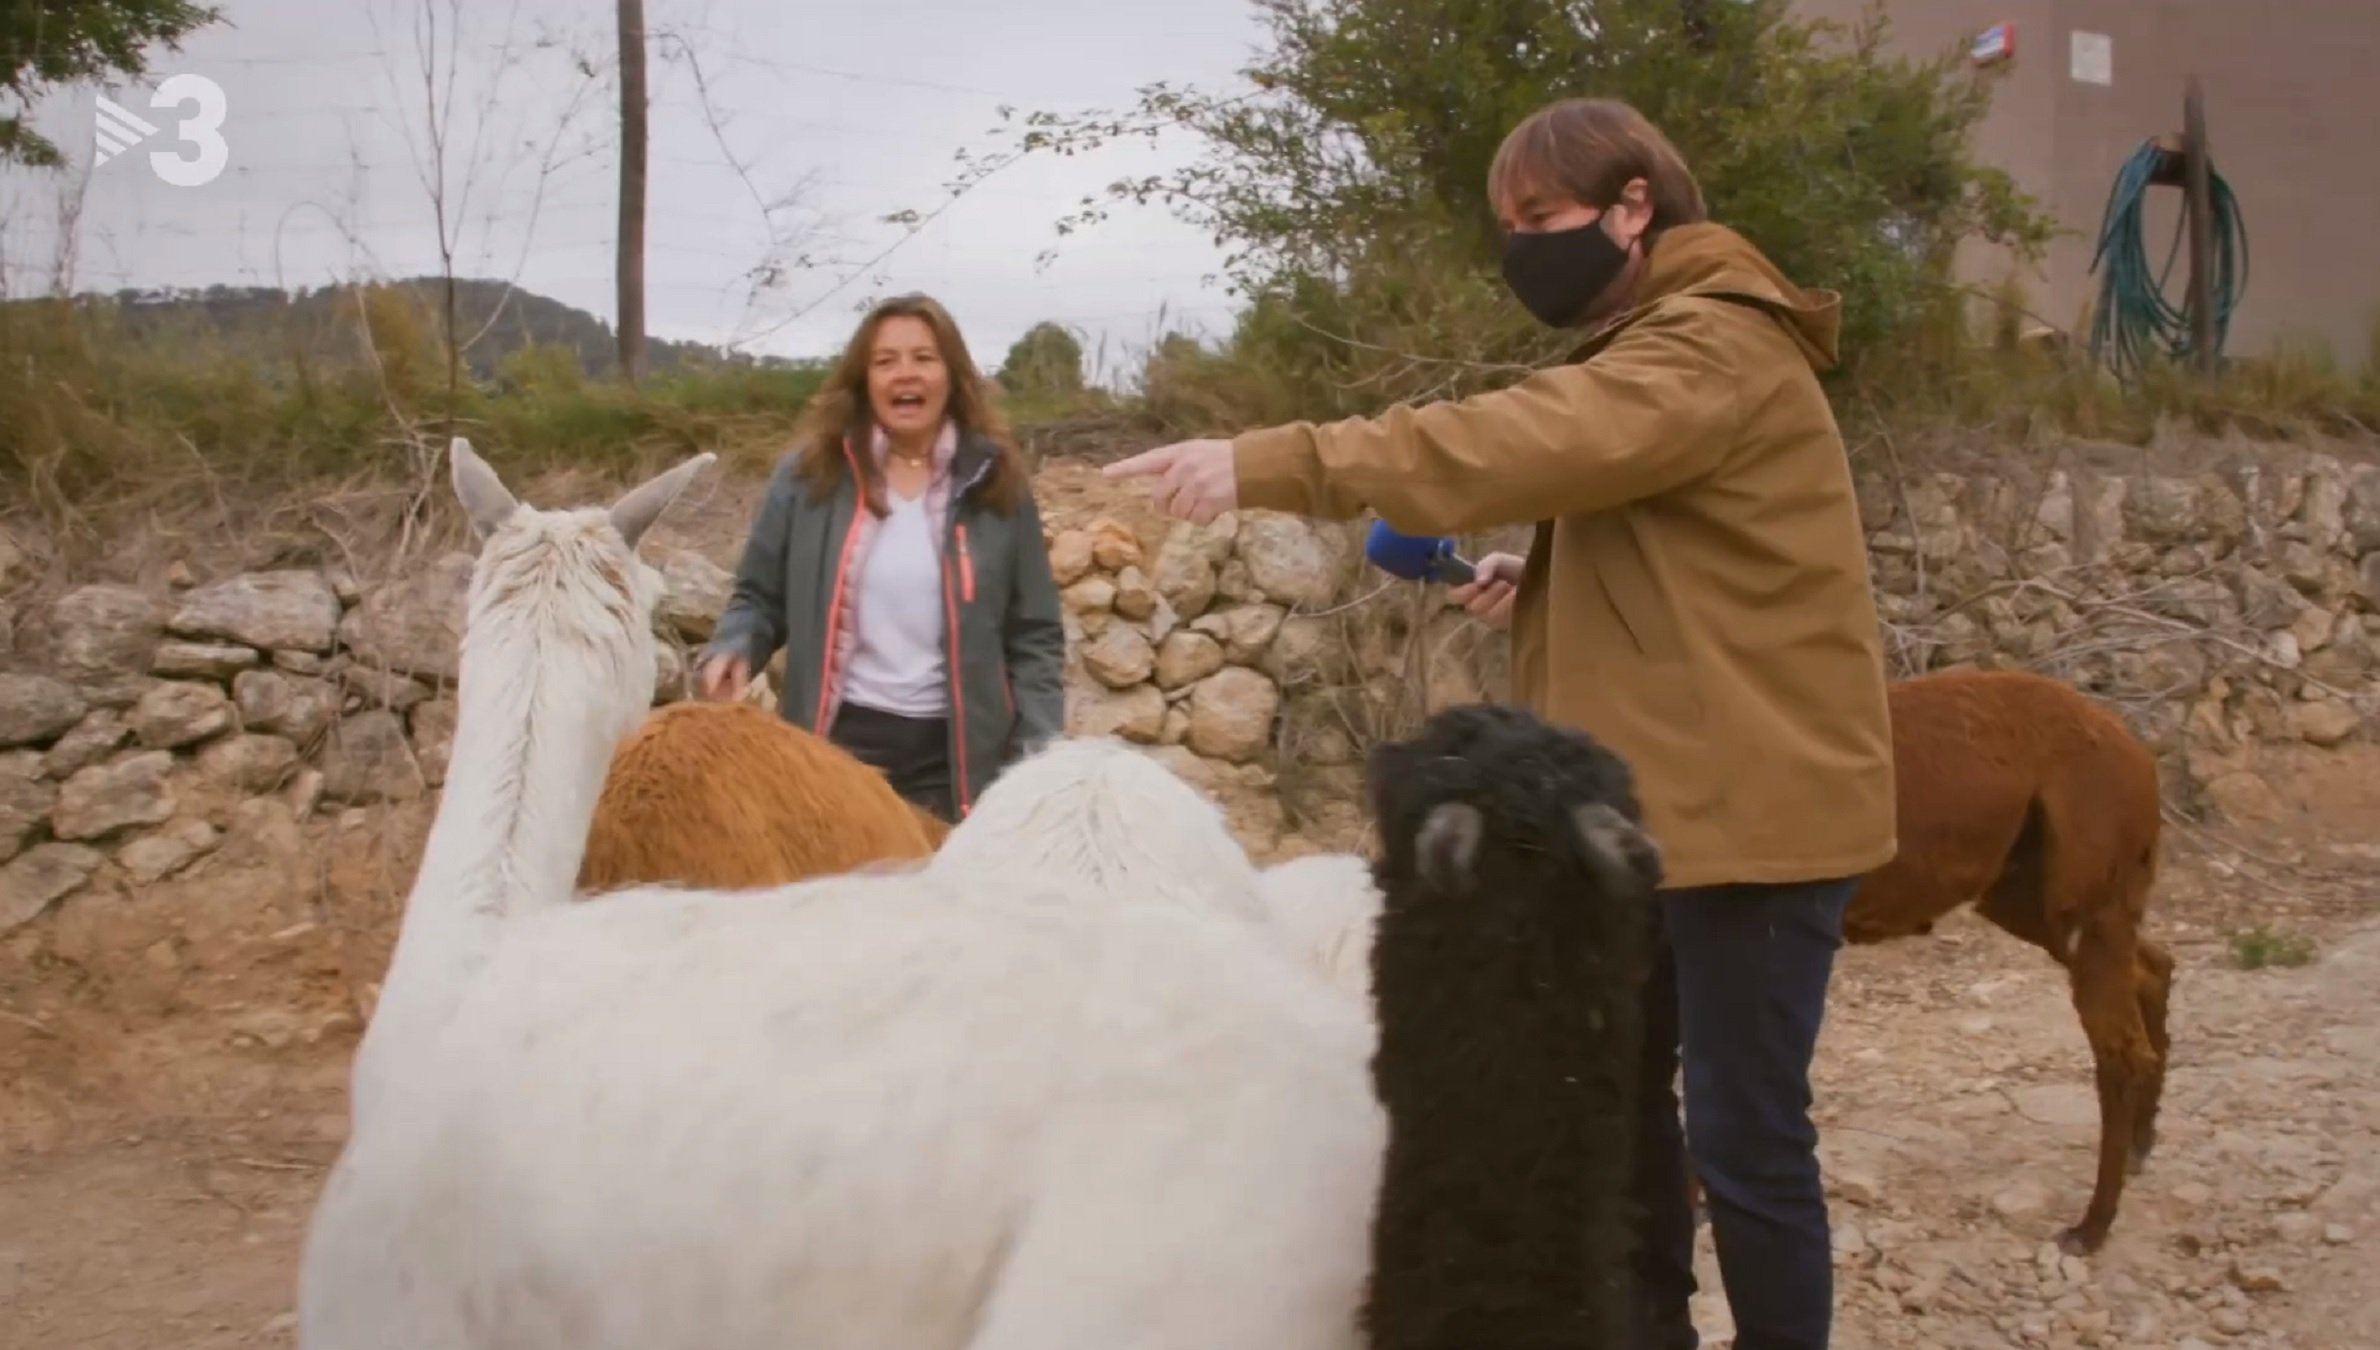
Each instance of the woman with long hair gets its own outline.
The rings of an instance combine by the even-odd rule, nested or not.
[[[776,466],[737,571],[733,592],[697,665],[698,693],[732,701],[781,646],[787,656],[779,714],[838,743],[882,771],[901,795],[950,821],[960,818],[1005,764],[1061,734],[1064,722],[1060,607],[1028,471],[950,314],[928,296],[907,294],[870,309],[799,422],[796,446]]]

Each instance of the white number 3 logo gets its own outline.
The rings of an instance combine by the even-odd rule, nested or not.
[[[221,86],[205,76],[181,72],[162,82],[151,95],[150,106],[161,110],[195,102],[197,111],[178,122],[178,140],[197,148],[195,158],[165,151],[152,151],[149,156],[152,169],[165,183],[180,187],[199,187],[215,179],[227,165],[228,147],[220,131],[228,106]]]

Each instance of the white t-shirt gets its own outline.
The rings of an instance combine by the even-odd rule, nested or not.
[[[939,554],[924,492],[909,500],[887,491],[889,510],[870,541],[857,583],[855,644],[847,673],[846,701],[913,718],[947,716],[949,700],[943,644],[943,601]]]

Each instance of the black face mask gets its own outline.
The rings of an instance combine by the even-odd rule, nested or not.
[[[1568,230],[1510,234],[1505,241],[1501,273],[1513,295],[1542,323],[1553,328],[1575,324],[1593,301],[1615,281],[1629,260],[1629,252],[1607,233],[1598,220]]]

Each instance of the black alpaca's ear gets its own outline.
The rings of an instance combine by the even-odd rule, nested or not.
[[[1660,849],[1647,833],[1607,803],[1594,802],[1576,807],[1573,816],[1585,854],[1600,883],[1607,889],[1658,889],[1663,873]]]
[[[1482,816],[1476,808],[1462,803],[1444,803],[1432,809],[1422,825],[1416,840],[1417,867],[1423,880],[1440,893],[1458,895],[1469,892],[1484,827]]]

